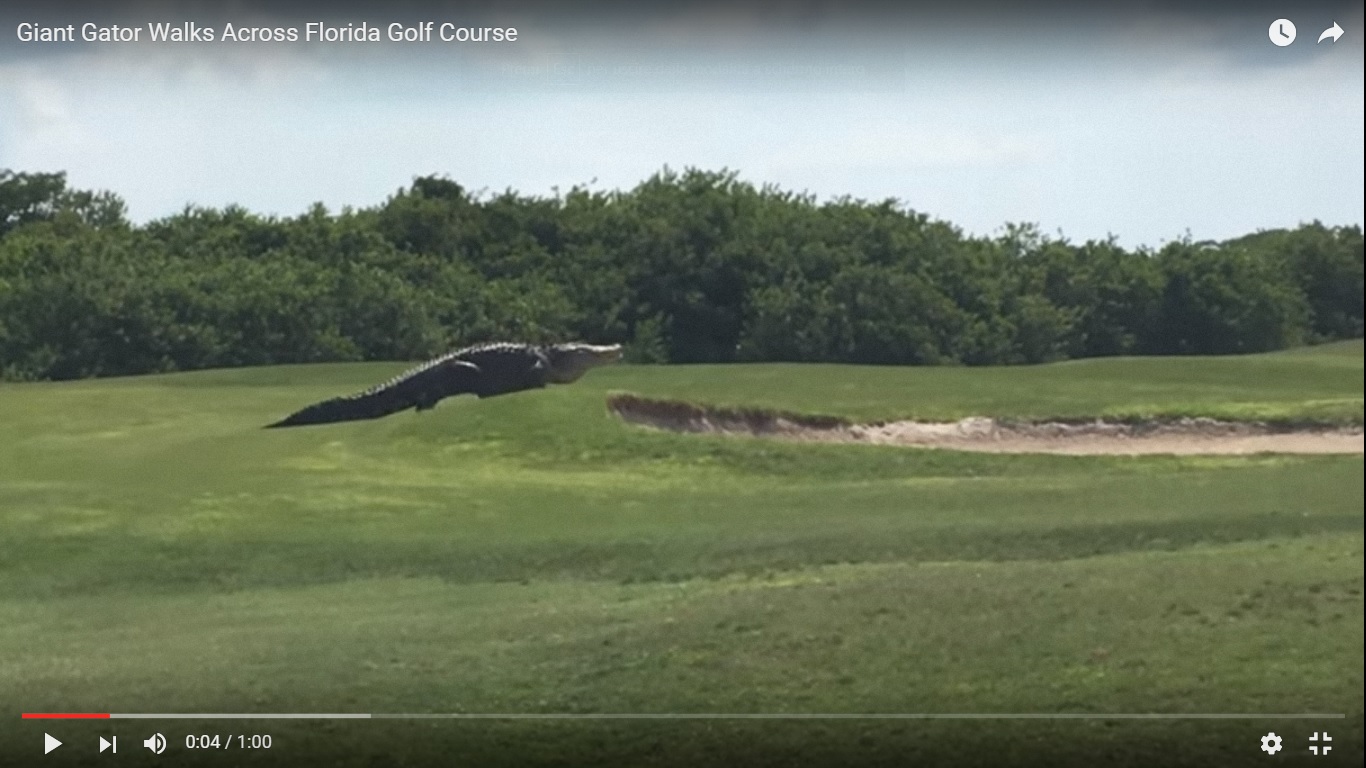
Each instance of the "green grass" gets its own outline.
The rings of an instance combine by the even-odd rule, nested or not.
[[[1080,360],[1051,365],[978,368],[815,365],[674,366],[644,369],[623,388],[657,397],[838,416],[863,421],[904,419],[945,420],[982,416],[1035,420],[1104,417],[1120,419],[1195,416],[1229,419],[1362,424],[1363,414],[1362,341],[1350,341],[1263,355],[1237,357],[1113,358]]]
[[[1071,417],[1143,413],[1361,422],[1362,350],[1360,342],[1248,358],[1107,360],[1013,369],[911,369],[768,365],[611,368],[576,384],[480,402],[465,398],[375,422],[267,432],[259,426],[314,400],[368,386],[401,364],[319,365],[0,387],[0,701],[13,719],[0,732],[0,755],[37,753],[44,729],[70,743],[120,733],[120,764],[233,765],[242,758],[182,749],[185,732],[273,733],[277,747],[251,764],[295,765],[305,754],[333,765],[428,764],[460,756],[471,764],[901,764],[946,758],[993,766],[1046,749],[1056,764],[1262,764],[1255,737],[1275,729],[1300,753],[1311,730],[1333,730],[1340,755],[1362,753],[1363,469],[1361,456],[1137,457],[1006,456],[865,446],[809,445],[663,433],[626,426],[605,414],[607,391],[854,418]],[[1346,721],[818,721],[477,722],[46,724],[17,721],[19,710],[165,711],[600,712],[1201,712],[1346,713]],[[174,751],[157,759],[134,743],[159,729]],[[89,746],[48,756],[96,759]]]

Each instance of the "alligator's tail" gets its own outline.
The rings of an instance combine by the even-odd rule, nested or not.
[[[369,403],[359,402],[357,398],[335,398],[309,406],[273,423],[266,425],[266,429],[298,426],[315,425],[357,420],[372,419],[386,414],[376,412],[374,408],[366,407]]]

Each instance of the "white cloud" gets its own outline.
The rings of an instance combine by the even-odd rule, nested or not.
[[[60,79],[51,77],[32,66],[11,65],[0,71],[0,102],[7,102],[13,106],[5,111],[11,114],[14,124],[9,131],[10,135],[21,137],[53,147],[83,146],[89,143],[91,135],[75,114],[71,91]]]
[[[846,168],[853,170],[875,167],[896,168],[911,171],[922,169],[974,169],[988,171],[1006,166],[1031,165],[1046,161],[1052,152],[1047,140],[1039,137],[973,128],[960,130],[889,124],[868,126],[855,123],[847,127],[834,142],[828,134],[801,131],[792,143],[767,155],[764,161],[771,166],[793,168]]]
[[[236,201],[257,211],[294,215],[318,199],[332,207],[373,205],[418,174],[445,173],[467,187],[542,193],[599,178],[604,186],[629,187],[665,165],[739,169],[745,178],[826,196],[899,197],[917,208],[985,234],[1006,221],[1034,221],[1082,239],[1115,231],[1130,244],[1174,236],[1189,226],[1197,237],[1221,237],[1316,217],[1332,223],[1360,222],[1362,203],[1361,60],[1346,49],[1276,66],[1240,64],[1202,27],[1159,62],[1140,43],[1158,30],[1131,28],[1093,41],[1097,58],[1025,57],[980,46],[943,56],[888,47],[867,53],[889,71],[905,71],[905,89],[860,91],[851,79],[814,91],[761,88],[764,66],[784,59],[770,50],[722,59],[755,68],[746,88],[730,88],[724,77],[654,74],[623,88],[610,70],[585,68],[583,82],[567,83],[475,65],[514,60],[553,65],[606,55],[599,49],[584,52],[579,33],[527,27],[526,42],[500,48],[349,48],[297,45],[95,47],[75,55],[17,60],[0,66],[0,168],[68,171],[73,186],[116,190],[137,219],[166,215],[191,202],[214,206]],[[678,22],[673,31],[684,41],[701,27],[742,30],[777,22],[743,7],[720,17]],[[645,64],[672,62],[647,48],[653,37],[618,42],[611,54]],[[813,50],[808,61],[819,63],[850,49]]]

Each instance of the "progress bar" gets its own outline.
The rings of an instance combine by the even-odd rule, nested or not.
[[[68,719],[221,720],[235,719],[288,720],[423,719],[476,720],[1312,720],[1345,719],[1346,715],[1339,713],[22,713],[22,719]]]

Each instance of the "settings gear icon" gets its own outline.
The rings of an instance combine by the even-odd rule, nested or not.
[[[1282,749],[1282,738],[1273,732],[1271,732],[1261,738],[1261,750],[1270,755],[1274,755]]]

